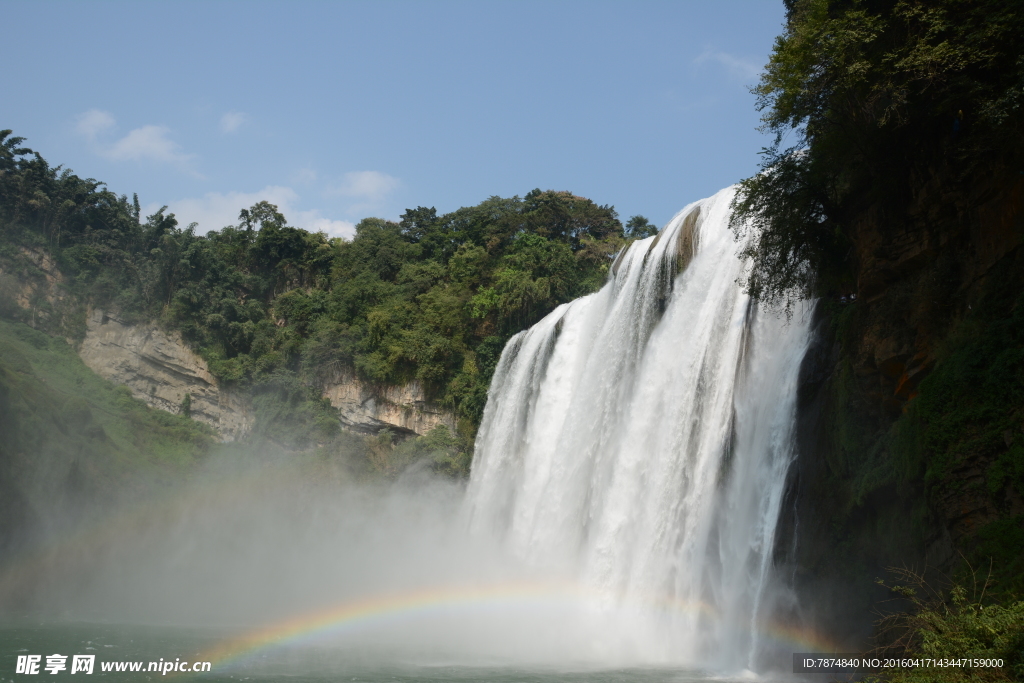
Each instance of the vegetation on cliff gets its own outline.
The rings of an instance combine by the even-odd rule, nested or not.
[[[221,381],[248,385],[269,419],[259,421],[272,435],[321,434],[314,441],[332,437],[338,428],[329,408],[320,401],[319,386],[338,368],[352,368],[362,380],[381,387],[419,381],[429,397],[460,417],[459,457],[445,467],[465,473],[471,439],[482,413],[491,374],[506,340],[562,304],[600,287],[613,255],[630,239],[656,232],[646,219],[636,215],[623,228],[613,208],[566,192],[533,190],[523,197],[495,198],[441,216],[432,208],[409,209],[397,223],[373,217],[361,220],[351,241],[292,227],[276,207],[264,201],[240,212],[239,224],[198,235],[196,224],[182,228],[164,209],[144,219],[137,200],[113,194],[100,183],[51,166],[7,130],[0,133],[0,258],[6,264],[0,277],[0,314],[73,339],[85,332],[81,303],[116,310],[125,319],[154,320],[181,331]],[[41,294],[20,305],[15,303],[26,282],[44,278],[25,250],[48,252],[74,295],[65,310]]]
[[[130,395],[125,387],[114,387],[88,369],[68,344],[22,324],[0,321],[0,549],[32,532],[40,506],[52,511],[108,499],[115,494],[129,498],[180,476],[205,455],[214,443],[212,430],[188,418],[152,409]]]
[[[752,293],[766,302],[790,301],[795,297],[850,293],[856,286],[855,222],[867,206],[876,207],[898,231],[901,208],[925,185],[939,177],[951,187],[971,181],[995,165],[1014,165],[1024,151],[1024,13],[1016,4],[986,0],[787,0],[788,23],[755,90],[766,130],[776,135],[774,145],[764,152],[763,173],[742,182],[734,225],[738,231],[751,227],[755,235],[747,252],[754,262],[747,284]]]
[[[1012,605],[1024,595],[1024,273],[1021,167],[1024,157],[1024,11],[1019,5],[985,0],[789,0],[786,27],[755,90],[766,130],[775,136],[759,174],[740,183],[732,226],[739,235],[749,231],[747,290],[764,304],[789,309],[800,298],[818,298],[824,336],[814,383],[816,426],[804,441],[815,464],[803,466],[801,484],[803,549],[795,560],[808,585],[844,586],[847,619],[873,598],[868,577],[890,565],[912,565],[935,581],[936,568],[962,582],[967,566],[993,567],[985,601]],[[996,613],[952,591],[947,611],[933,620],[938,634],[954,622],[970,629]],[[918,603],[920,620],[936,616]]]
[[[918,658],[932,660],[970,660],[966,665],[948,666],[886,667],[880,676],[870,676],[866,679],[872,683],[887,681],[891,683],[953,683],[972,681],[993,681],[1024,680],[1024,601],[1001,605],[983,603],[989,580],[985,579],[979,583],[975,574],[970,575],[970,591],[963,585],[954,585],[944,594],[934,591],[920,575],[905,569],[892,569],[898,584],[886,587],[913,606],[912,611],[892,614],[880,623],[880,636],[886,643],[875,653],[885,658]],[[977,659],[987,663],[982,666],[975,665]]]

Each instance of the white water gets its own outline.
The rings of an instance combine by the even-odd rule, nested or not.
[[[658,657],[720,669],[755,669],[766,642],[774,593],[771,556],[787,470],[792,459],[797,375],[808,337],[807,316],[797,313],[790,322],[760,310],[737,285],[745,267],[736,254],[741,247],[728,227],[731,188],[686,208],[656,237],[637,242],[621,257],[604,289],[560,307],[507,344],[495,373],[477,443],[466,501],[474,531],[502,538],[522,559],[593,589],[609,609],[638,604],[662,606],[653,624],[648,618],[645,641]],[[686,265],[694,238],[697,252]]]
[[[64,507],[53,506],[54,527],[75,532],[42,538],[37,551],[0,562],[0,622],[6,605],[27,605],[31,621],[0,634],[19,645],[0,650],[0,664],[16,652],[62,652],[68,641],[61,621],[83,622],[80,641],[106,637],[103,623],[127,624],[110,656],[141,661],[188,655],[258,626],[266,634],[285,624],[321,623],[323,613],[364,615],[311,629],[295,643],[255,650],[235,668],[217,665],[219,681],[257,673],[269,680],[298,675],[311,680],[359,680],[567,681],[720,681],[762,675],[774,646],[776,672],[784,671],[795,644],[770,642],[775,601],[786,593],[772,577],[771,554],[787,468],[791,460],[797,372],[807,338],[806,321],[798,315],[789,323],[758,311],[735,285],[743,270],[728,223],[729,191],[686,208],[657,238],[639,242],[620,257],[604,290],[560,308],[508,344],[495,375],[468,490],[414,467],[389,485],[359,484],[333,469],[330,458],[230,450],[210,457],[187,483],[140,501],[131,498],[80,522],[62,520]],[[162,625],[147,640],[138,624]]]

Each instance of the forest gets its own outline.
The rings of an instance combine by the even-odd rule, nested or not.
[[[465,476],[491,375],[505,342],[561,304],[598,289],[605,280],[611,260],[629,241],[658,232],[644,216],[634,216],[623,226],[613,208],[567,192],[533,190],[521,198],[492,197],[477,205],[441,215],[433,208],[408,209],[397,222],[372,217],[361,220],[351,241],[293,227],[274,205],[262,201],[240,212],[238,224],[198,234],[198,225],[180,226],[174,215],[163,210],[141,217],[138,197],[117,196],[96,180],[80,178],[69,170],[52,166],[9,131],[0,131],[0,257],[10,264],[0,276],[0,314],[72,340],[82,339],[86,307],[115,310],[127,321],[151,321],[181,332],[222,384],[242,387],[274,405],[274,419],[259,421],[261,434],[299,449],[335,437],[339,425],[316,391],[323,371],[342,366],[354,369],[360,379],[381,387],[420,382],[428,397],[459,417],[459,433],[438,437],[454,451],[446,466],[453,475]],[[43,299],[24,309],[14,303],[19,280],[40,276],[21,249],[44,248],[70,280],[73,296],[67,310],[57,311]]]
[[[980,0],[786,0],[786,23],[753,93],[771,139],[759,173],[738,183],[731,225],[749,267],[739,283],[766,315],[792,316],[802,301],[814,300],[813,337],[800,370],[796,443],[771,560],[807,607],[820,610],[820,629],[891,652],[937,657],[1000,657],[1008,663],[1002,671],[946,670],[941,680],[1024,680],[1024,169],[1024,12],[1011,2]],[[220,384],[249,394],[258,416],[250,439],[305,456],[343,449],[361,463],[361,474],[392,478],[418,460],[450,479],[467,478],[491,379],[505,343],[559,306],[600,289],[618,252],[659,230],[640,214],[621,222],[614,208],[564,191],[538,189],[445,213],[423,206],[406,210],[397,221],[365,217],[348,240],[291,226],[276,206],[264,201],[241,210],[234,226],[183,226],[165,208],[143,217],[139,201],[46,161],[10,129],[0,131],[0,352],[0,483],[15,481],[29,451],[49,448],[69,462],[90,453],[105,477],[127,476],[127,461],[145,451],[157,477],[205,458],[216,438],[181,405],[178,416],[162,413],[89,376],[73,354],[91,309],[116,311],[126,323],[153,323],[182,335]],[[383,389],[413,383],[458,420],[454,433],[442,426],[424,435],[346,433],[321,390],[325,376],[344,367],[368,385]],[[25,284],[49,277],[29,255],[43,252],[54,260],[70,295],[58,301],[26,294]],[[4,492],[0,546],[17,531],[21,509],[13,488]],[[881,680],[938,680],[932,670],[889,670]],[[896,599],[879,623],[870,610]]]

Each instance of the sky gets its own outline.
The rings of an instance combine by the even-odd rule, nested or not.
[[[781,0],[525,2],[475,1],[95,2],[0,0],[6,28],[0,58],[6,64],[0,122],[51,163],[102,181],[117,194],[137,193],[146,215],[166,204],[183,225],[196,221],[200,234],[238,222],[238,211],[264,199],[278,205],[292,225],[346,237],[362,217],[397,219],[408,207],[435,207],[442,213],[477,204],[491,196],[522,196],[534,188],[566,190],[615,207],[623,220],[640,213],[662,227],[685,205],[755,173],[768,137],[759,131],[755,97],[751,92],[785,18]]]

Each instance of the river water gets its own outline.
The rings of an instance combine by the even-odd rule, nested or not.
[[[210,671],[198,673],[169,671],[166,675],[147,669],[153,661],[158,672],[164,661],[186,661],[188,667],[219,642],[231,638],[231,632],[193,627],[124,626],[49,622],[0,625],[0,681],[34,680],[26,675],[15,673],[18,655],[41,654],[39,681],[70,677],[71,655],[95,655],[93,676],[110,681],[190,680],[199,681],[290,681],[296,683],[346,681],[369,683],[389,681],[450,681],[454,683],[685,683],[707,681],[787,680],[783,677],[727,676],[694,669],[664,666],[598,667],[581,662],[530,666],[505,662],[469,663],[395,658],[380,650],[347,647],[343,645],[271,648],[240,662],[212,663]],[[45,669],[47,656],[55,654],[68,655],[67,669],[51,675]],[[142,671],[102,672],[103,664],[140,663]],[[88,674],[78,671],[70,681]]]

